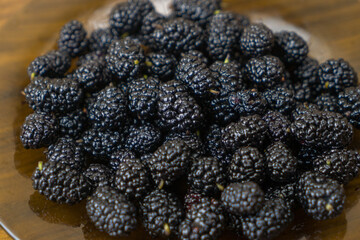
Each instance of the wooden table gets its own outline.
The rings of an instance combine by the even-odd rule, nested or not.
[[[19,77],[24,77],[25,67],[31,60],[42,52],[50,40],[54,40],[55,33],[65,22],[78,16],[84,8],[93,9],[103,4],[103,1],[93,0],[0,0],[0,92],[1,106],[11,106],[14,101],[18,101],[19,97],[17,92],[9,91],[10,84],[14,85],[18,89],[22,89],[24,80],[19,81]],[[359,73],[360,71],[360,1],[355,0],[253,0],[225,0],[224,8],[257,16],[264,17],[263,13],[272,16],[280,17],[311,32],[322,43],[326,43],[332,57],[336,58],[344,56]],[[360,239],[360,206],[358,202],[360,179],[358,178],[347,187],[348,198],[352,205],[346,215],[329,223],[316,225],[323,231],[319,239]],[[4,133],[0,143],[3,148],[1,154],[13,153],[13,128],[8,126],[12,124],[18,127],[21,123],[22,119],[17,119],[15,123],[6,116],[0,115],[0,132]],[[7,240],[11,238],[0,228],[0,240]],[[316,52],[318,45],[310,45],[311,51]],[[356,147],[360,147],[360,141],[358,137]],[[10,175],[3,178],[10,179],[15,176]],[[292,239],[292,234],[288,233],[288,239]],[[22,69],[13,67],[22,65]],[[17,83],[9,83],[9,81],[18,81]],[[311,231],[311,226],[306,231]],[[32,27],[29,29],[27,23]]]
[[[0,240],[7,240],[11,239],[11,238],[1,227],[0,232]]]

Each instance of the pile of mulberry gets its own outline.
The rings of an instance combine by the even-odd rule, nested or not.
[[[227,235],[234,233],[247,240],[268,240],[276,238],[291,225],[294,214],[302,211],[315,220],[327,220],[343,214],[346,195],[343,187],[358,177],[360,170],[360,155],[356,149],[355,128],[360,129],[360,90],[355,65],[341,58],[316,61],[303,34],[279,28],[275,31],[264,23],[251,21],[247,16],[229,11],[221,0],[174,0],[168,5],[170,13],[164,14],[156,9],[162,5],[151,0],[126,0],[107,9],[107,19],[101,25],[71,20],[60,29],[55,47],[32,59],[26,70],[28,81],[21,92],[22,102],[28,105],[31,111],[17,132],[23,148],[45,153],[32,174],[32,184],[36,195],[59,204],[79,204],[79,214],[85,237],[90,233],[99,238],[126,236],[136,231],[131,237],[194,240],[220,240],[223,232]],[[302,226],[301,219],[297,218],[296,226]]]

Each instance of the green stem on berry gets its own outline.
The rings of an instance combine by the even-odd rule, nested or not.
[[[209,90],[209,91],[214,94],[219,94],[220,92],[216,90],[212,89]]]
[[[326,204],[325,208],[326,208],[327,211],[332,211],[334,209],[332,205],[330,204]]]
[[[223,191],[224,190],[224,186],[223,186],[220,184],[216,183],[216,185],[220,191]]]
[[[171,232],[169,225],[166,223],[165,222],[164,227],[165,235],[168,236],[170,236]]]
[[[163,188],[165,183],[164,180],[161,180],[158,187],[160,190]]]
[[[43,163],[44,162],[40,161],[38,163],[38,168],[41,172],[43,168]]]

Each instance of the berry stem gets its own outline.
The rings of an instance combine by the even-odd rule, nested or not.
[[[164,227],[165,235],[168,236],[170,236],[171,232],[169,225],[166,223],[165,222]]]
[[[216,185],[220,191],[223,191],[224,190],[224,186],[222,186],[222,185],[217,183]]]
[[[41,172],[43,168],[43,163],[44,162],[40,161],[38,163],[38,168]]]
[[[162,179],[159,184],[158,188],[161,190],[164,186],[165,183],[163,179]]]

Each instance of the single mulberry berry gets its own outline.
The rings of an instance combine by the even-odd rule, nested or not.
[[[154,126],[150,124],[143,124],[145,125],[135,126],[131,126],[129,130],[129,133],[125,141],[125,147],[131,151],[132,151],[139,154],[140,155],[152,152],[161,144],[161,133],[159,129],[158,129]]]
[[[180,83],[174,80],[167,82],[160,85],[159,98],[157,108],[158,106],[158,120],[159,126],[163,129],[167,131],[189,131],[197,129],[203,117],[200,106],[196,103],[195,99],[190,96],[186,91],[184,86]]]
[[[319,64],[317,60],[313,58],[309,57],[306,57],[303,61],[294,68],[292,72],[295,78],[295,80],[302,82],[304,81],[308,81],[309,83],[313,83],[315,84],[317,80],[317,75]]]
[[[124,161],[119,163],[118,168],[115,174],[114,179],[114,186],[118,191],[126,196],[131,199],[134,198],[139,199],[145,195],[149,190],[151,188],[149,178],[145,169],[138,159],[130,161]]]
[[[266,201],[262,208],[254,215],[250,215],[243,218],[242,223],[242,232],[245,237],[250,240],[259,240],[272,239],[281,234],[289,225],[293,218],[293,214],[289,206],[283,200],[278,198],[279,199],[270,200]]]
[[[45,147],[52,143],[56,138],[58,127],[55,117],[52,115],[41,113],[36,113],[36,112],[27,116],[22,126],[21,130],[20,139],[25,149],[26,148],[38,148]]]
[[[87,180],[79,169],[73,168],[69,165],[62,162],[49,161],[45,163],[39,162],[38,166],[34,172],[32,177],[33,183],[33,188],[50,200],[59,203],[73,204],[79,202],[84,199],[90,194],[91,186]]]
[[[202,198],[198,203],[193,204],[186,214],[185,219],[181,223],[179,230],[180,239],[186,240],[199,239],[205,239],[214,240],[218,238],[221,234],[225,227],[225,219],[221,205],[217,200],[213,199],[206,198]]]
[[[87,213],[90,219],[94,224],[96,228],[100,230],[105,232],[111,236],[125,236],[136,229],[137,224],[136,213],[136,209],[134,205],[126,199],[124,195],[118,193],[114,190],[107,186],[101,186],[103,187],[98,187],[94,193],[86,203],[86,207]]]
[[[265,152],[267,167],[267,174],[270,178],[272,180],[276,182],[289,182],[296,177],[297,167],[297,159],[293,155],[291,150],[283,143],[279,142],[275,142],[267,148]]]
[[[200,0],[176,0],[173,2],[173,6],[175,11],[176,16],[185,18],[199,23],[200,25],[205,26],[208,22],[210,18],[214,13],[217,10],[221,10],[220,3],[218,0],[208,0],[204,1]]]
[[[228,167],[227,175],[230,182],[245,182],[252,181],[258,183],[262,183],[265,179],[265,173],[266,165],[264,157],[257,148],[251,147],[242,147],[235,151],[235,152]]]
[[[215,86],[215,80],[212,75],[211,71],[207,68],[206,64],[201,61],[198,57],[188,55],[183,57],[178,64],[176,69],[175,78],[189,88],[190,92],[197,98],[206,98],[210,95],[212,90]]]
[[[273,141],[281,141],[287,143],[290,138],[290,132],[291,134],[290,127],[291,123],[289,119],[284,115],[279,112],[275,111],[268,111],[262,118],[266,123],[268,127],[268,131],[270,139]]]
[[[341,58],[337,60],[333,59],[328,60],[325,62],[319,65],[318,74],[318,79],[320,86],[323,91],[328,91],[333,93],[337,93],[348,87],[356,86],[358,82],[357,72],[352,68],[348,62]]]
[[[62,114],[68,112],[70,112],[78,108],[82,100],[83,95],[83,91],[76,82],[66,78],[53,78],[55,79],[36,77],[24,90],[26,100],[31,108],[32,108],[36,111],[60,113]]]
[[[62,137],[64,138],[59,138],[56,142],[50,145],[49,145],[48,149],[44,151],[46,157],[49,162],[60,162],[67,165],[71,166],[71,168],[75,168],[81,170],[83,169],[85,161],[84,152],[84,150],[82,144],[77,142],[73,139],[68,137]]]
[[[310,87],[312,92],[311,94],[315,96],[318,94],[321,89],[320,85],[318,81],[318,74],[319,64],[317,60],[309,57],[306,57],[304,60],[293,69],[292,74],[294,78],[297,82],[303,83],[307,83]]]
[[[92,128],[84,132],[84,133],[82,137],[84,143],[84,147],[87,152],[95,156],[109,156],[114,152],[120,149],[122,145],[123,141],[123,138],[119,132],[107,130],[101,130]]]
[[[153,179],[160,189],[164,184],[169,185],[172,183],[186,172],[190,162],[189,156],[190,152],[189,148],[184,141],[180,140],[175,140],[166,142],[156,150],[153,154],[151,158],[149,158],[147,164],[150,169],[151,174]]]
[[[243,73],[242,75],[240,64],[235,61],[226,61],[222,62],[220,61],[216,61],[209,67],[212,73],[214,79],[215,79],[219,82],[221,86],[219,89],[220,93],[219,95],[224,96],[229,94],[230,93],[235,92],[240,90],[244,87],[245,83],[243,81]]]
[[[97,95],[96,100],[93,104],[89,106],[88,113],[88,117],[94,125],[100,128],[107,129],[111,128],[113,129],[118,128],[124,126],[127,115],[127,99],[125,95],[121,89],[112,86],[108,86],[108,87],[100,91]]]
[[[142,78],[136,79],[132,81],[128,84],[128,99],[129,101],[128,106],[131,112],[136,116],[141,119],[150,119],[154,118],[157,112],[157,106],[159,87],[159,83],[158,79],[151,77],[146,78]]]
[[[88,45],[88,40],[86,39],[87,33],[83,26],[79,21],[73,20],[63,26],[60,32],[58,42],[58,46],[59,50],[67,52],[71,57],[74,57],[79,55],[85,51]]]
[[[173,78],[174,77],[175,69],[177,62],[175,57],[171,55],[163,53],[151,53],[147,56],[146,60],[146,64],[148,73],[152,76],[161,80],[166,81]]]
[[[242,35],[240,39],[240,47],[243,54],[247,57],[256,57],[264,55],[270,53],[274,45],[274,36],[272,32],[268,27],[261,23],[255,23],[251,24],[245,28]]]
[[[131,34],[136,33],[139,29],[142,21],[141,14],[141,9],[135,4],[131,4],[130,1],[127,3],[120,3],[115,6],[111,11],[109,19],[110,28],[113,35],[119,37],[123,35],[124,34]]]
[[[249,82],[255,84],[255,86],[262,90],[267,89],[279,83],[284,80],[284,66],[280,59],[274,56],[267,55],[259,57],[252,58],[246,63],[244,71],[246,77]]]
[[[71,63],[71,59],[67,52],[63,51],[54,51],[54,50],[45,54],[34,59],[30,64],[27,69],[28,76],[32,79],[36,76],[49,77],[61,77],[67,72],[70,67]]]
[[[347,146],[352,139],[353,135],[353,129],[350,123],[342,115],[338,113],[328,112],[315,111],[308,111],[303,114],[300,114],[291,125],[291,131],[292,133],[300,144],[312,147],[318,147],[322,148],[337,147],[337,148]]]
[[[301,177],[298,182],[296,186],[296,190],[297,198],[303,208],[307,214],[316,220],[324,220],[333,218],[339,215],[342,211],[344,207],[345,199],[345,192],[342,186],[336,181],[325,177],[325,176],[310,172],[305,172]]]
[[[259,210],[260,210],[264,201],[264,193],[258,184],[251,182],[246,182],[244,183],[233,183],[225,188],[221,195],[221,200],[226,210],[232,214],[241,215],[255,214]]]
[[[283,61],[288,64],[300,63],[306,58],[309,51],[308,46],[305,40],[300,36],[297,33],[289,31],[282,31],[274,34],[275,40],[275,42],[274,53],[279,56],[282,60]]]
[[[220,162],[216,158],[212,157],[204,157],[198,158],[193,160],[188,176],[188,183],[192,190],[195,192],[201,193],[209,196],[213,196],[218,193],[223,189],[226,183],[224,171]]]
[[[129,81],[137,77],[141,71],[143,67],[145,60],[144,52],[140,45],[136,43],[136,42],[129,38],[125,38],[125,39],[113,41],[108,50],[108,53],[105,58],[106,62],[106,66],[109,72],[120,81],[128,80]]]
[[[235,17],[234,19],[234,14],[225,12],[221,12],[211,17],[207,29],[207,35],[206,40],[208,53],[212,59],[217,60],[226,60],[227,56],[232,54],[235,46],[238,42],[241,31],[241,25],[237,24]]]
[[[317,172],[337,181],[342,184],[346,184],[356,177],[358,175],[359,169],[357,166],[357,162],[359,158],[359,154],[355,151],[351,150],[342,150],[334,149],[326,152],[316,158],[313,162],[314,171]]]
[[[251,115],[246,117],[241,117],[238,122],[231,123],[227,126],[225,128],[222,134],[222,142],[226,148],[233,151],[237,149],[238,147],[245,146],[249,145],[257,147],[258,146],[262,146],[267,132],[267,128],[266,124],[259,115]]]
[[[158,28],[156,28],[154,32],[150,35],[151,40],[154,44],[153,48],[156,50],[165,51],[171,54],[178,55],[182,52],[198,49],[202,46],[204,40],[203,31],[200,26],[196,23],[182,18],[174,18],[166,21]]]
[[[180,223],[183,216],[183,212],[179,201],[175,195],[162,190],[157,189],[145,197],[141,203],[141,209],[144,226],[147,232],[153,237],[165,237],[176,236],[178,233],[178,228]]]

